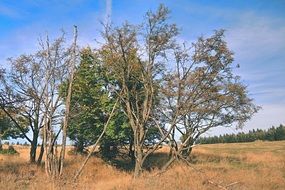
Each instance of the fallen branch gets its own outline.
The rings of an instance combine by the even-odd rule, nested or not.
[[[234,185],[238,184],[240,182],[234,182],[230,184],[225,187],[227,188]]]
[[[89,159],[95,150],[102,137],[103,137],[106,131],[107,127],[108,126],[111,119],[115,110],[116,106],[118,102],[118,97],[113,107],[109,117],[105,125],[104,126],[103,130],[99,137],[93,146],[91,150],[82,164],[80,168],[77,172],[76,175],[75,175],[73,180],[76,181],[76,180],[82,172]]]

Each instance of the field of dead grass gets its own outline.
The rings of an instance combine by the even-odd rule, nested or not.
[[[15,146],[20,155],[0,155],[0,189],[6,190],[13,189],[37,189],[41,190],[50,189],[75,189],[118,190],[122,189],[131,190],[148,189],[146,190],[165,189],[176,189],[180,190],[201,189],[220,189],[224,187],[235,190],[254,189],[258,190],[265,189],[285,189],[285,141],[273,142],[265,142],[259,141],[251,143],[229,144],[203,145],[195,147],[192,160],[193,164],[189,166],[179,163],[174,164],[169,170],[159,176],[154,175],[159,171],[158,167],[166,160],[166,155],[167,149],[163,148],[149,159],[147,165],[155,165],[156,167],[149,168],[139,179],[132,179],[132,171],[120,169],[106,163],[99,158],[95,157],[91,158],[77,183],[73,183],[71,179],[83,160],[85,156],[75,156],[68,155],[64,174],[61,180],[56,181],[52,181],[47,178],[44,172],[44,168],[28,164],[29,147]]]

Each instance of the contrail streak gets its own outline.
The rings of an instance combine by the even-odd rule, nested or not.
[[[112,0],[106,0],[106,6],[105,21],[105,25],[107,25],[111,23],[112,9]]]

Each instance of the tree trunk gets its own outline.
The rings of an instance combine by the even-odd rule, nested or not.
[[[137,125],[137,126],[133,128],[135,128],[134,133],[134,138],[135,156],[135,167],[134,176],[135,178],[139,176],[140,176],[141,172],[142,174],[143,168],[143,163],[145,159],[144,157],[143,150],[144,132],[145,132],[143,126],[141,125]]]
[[[0,140],[0,152],[3,148],[2,147],[1,137]]]
[[[129,149],[129,153],[128,154],[131,159],[132,163],[132,165],[135,161],[135,156],[133,148],[134,141],[133,143],[133,138],[130,139]]]
[[[166,171],[169,166],[176,160],[176,157],[174,156],[172,156],[166,164],[161,168],[161,172],[162,172]]]
[[[186,144],[183,148],[183,150],[181,151],[183,158],[188,159],[190,158],[190,155],[192,151],[192,145],[194,144],[194,140],[191,138]]]
[[[140,176],[140,175],[142,172],[142,168],[143,150],[141,144],[137,144],[136,146],[135,144],[135,152],[136,158],[135,167],[134,176],[135,178],[139,176]]]
[[[42,160],[44,153],[44,143],[42,143],[41,146],[40,154],[39,155],[37,163],[39,165],[41,165]]]
[[[84,143],[81,141],[80,141],[76,143],[75,148],[75,153],[77,154],[78,153],[83,154],[84,152]]]
[[[30,163],[35,163],[36,161],[36,154],[38,139],[39,132],[36,130],[34,130],[33,135],[33,139],[31,143],[30,154]]]
[[[59,175],[62,175],[63,171],[63,167],[65,156],[66,147],[67,131],[69,116],[71,103],[72,87],[74,78],[76,59],[76,51],[77,33],[77,26],[74,26],[74,37],[73,50],[72,54],[73,58],[72,64],[70,65],[71,69],[70,71],[69,82],[68,91],[65,104],[65,112],[63,124],[62,133],[62,146],[60,154],[59,163]]]

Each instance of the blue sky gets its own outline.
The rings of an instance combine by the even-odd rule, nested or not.
[[[107,15],[111,15],[112,23],[119,24],[127,20],[132,23],[140,23],[146,10],[157,8],[161,2],[171,9],[171,21],[176,23],[181,29],[180,40],[193,41],[200,35],[210,35],[215,29],[226,28],[226,39],[230,48],[235,52],[235,60],[241,67],[234,72],[240,75],[243,81],[248,87],[251,97],[255,99],[256,103],[264,108],[246,124],[245,131],[255,128],[267,128],[273,125],[285,124],[285,4],[285,0],[218,0],[214,1],[206,0],[193,1],[189,0],[164,1],[146,0],[71,0],[0,0],[0,65],[5,66],[7,58],[16,56],[20,54],[33,52],[37,47],[37,39],[47,33],[51,36],[59,35],[62,28],[70,35],[73,25],[77,25],[79,30],[79,41],[81,45],[95,46],[95,39],[99,37],[99,32],[101,28],[99,21],[104,21]],[[215,134],[235,131],[232,129],[218,129],[211,132]]]

